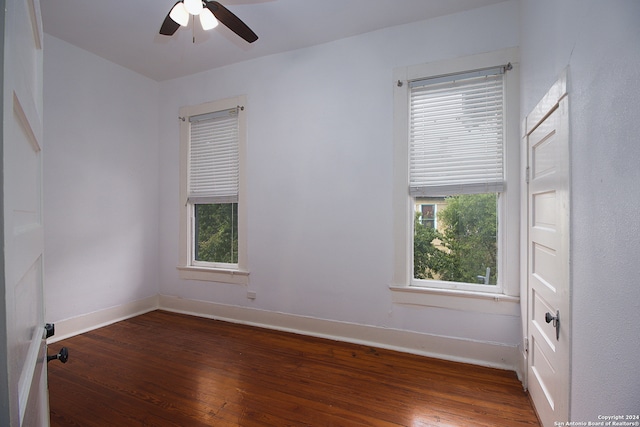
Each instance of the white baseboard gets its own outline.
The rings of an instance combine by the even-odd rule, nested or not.
[[[442,359],[508,370],[517,371],[520,364],[518,347],[497,343],[476,341],[472,340],[425,334],[416,332],[335,321],[236,306],[232,306],[203,301],[190,300],[172,296],[159,295],[159,308],[168,311],[266,328],[371,346]]]
[[[116,322],[155,310],[159,308],[159,296],[155,295],[144,299],[134,301],[123,305],[112,307],[75,317],[56,322],[55,325],[55,335],[47,340],[49,344],[86,332],[103,327]]]
[[[521,372],[520,354],[517,347],[502,344],[426,334],[403,330],[384,328],[255,309],[180,298],[172,296],[158,295],[122,305],[55,322],[56,334],[48,340],[49,344],[123,320],[158,309],[260,327],[393,350],[430,357]]]

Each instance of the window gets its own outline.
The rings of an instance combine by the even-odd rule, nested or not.
[[[181,170],[181,216],[179,269],[182,278],[246,284],[249,280],[246,268],[246,215],[243,186],[243,169],[245,146],[244,97],[239,97],[192,107],[185,107],[180,110]]]
[[[519,190],[517,167],[519,160],[517,70],[512,70],[517,58],[513,49],[419,66],[396,69],[395,116],[395,172],[394,176],[395,250],[394,286],[478,292],[517,294]]]
[[[508,66],[492,68],[410,81],[409,130],[409,160],[410,168],[409,193],[415,197],[446,196],[446,206],[440,213],[441,230],[425,230],[424,226],[434,229],[433,225],[423,220],[414,222],[413,244],[414,280],[429,280],[497,285],[497,201],[504,187],[503,166],[503,76]]]
[[[437,229],[437,204],[425,203],[425,201],[417,199],[416,202],[416,215],[417,213],[416,221],[421,225],[427,227],[431,229]]]

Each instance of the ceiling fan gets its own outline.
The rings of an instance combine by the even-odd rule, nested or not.
[[[249,43],[255,42],[258,37],[246,24],[224,6],[217,1],[203,0],[181,0],[175,4],[163,22],[159,32],[162,35],[172,36],[180,26],[187,26],[191,16],[199,16],[201,25],[206,30],[214,28],[220,21],[231,30]]]

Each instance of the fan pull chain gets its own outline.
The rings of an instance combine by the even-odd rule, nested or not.
[[[195,44],[195,15],[192,15],[192,43]]]

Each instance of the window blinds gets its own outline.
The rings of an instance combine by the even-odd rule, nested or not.
[[[195,204],[238,203],[239,161],[238,125],[237,108],[222,111],[190,117],[190,142],[188,176],[188,202]]]
[[[497,192],[503,191],[504,184],[503,169],[503,67],[410,82],[410,127],[409,131],[410,147],[410,194],[414,196],[444,196],[458,194]]]

